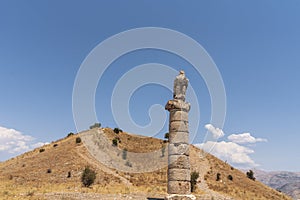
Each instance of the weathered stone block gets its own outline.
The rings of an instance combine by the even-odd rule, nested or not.
[[[172,121],[174,122],[170,122],[169,128],[170,132],[176,132],[174,131],[184,132],[188,132],[188,122],[184,121]]]
[[[168,169],[168,181],[190,181],[190,169]]]
[[[170,113],[170,122],[175,121],[184,121],[188,122],[188,112],[187,112],[180,110],[171,110]]]
[[[175,169],[190,169],[189,156],[183,155],[171,155],[168,157],[169,169],[177,168]]]
[[[168,181],[168,194],[190,194],[190,182],[188,181]]]
[[[172,99],[174,100],[169,100],[166,105],[165,108],[166,110],[170,111],[175,109],[179,110],[183,110],[187,112],[190,110],[190,104],[179,99]]]
[[[169,155],[189,155],[189,145],[187,144],[180,144],[176,143],[178,144],[169,144],[168,151],[169,149]]]
[[[169,140],[170,144],[188,144],[189,142],[189,136],[188,132],[170,132],[169,135]]]

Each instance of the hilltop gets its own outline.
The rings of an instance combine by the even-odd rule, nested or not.
[[[156,138],[140,136],[123,132],[115,133],[111,128],[93,128],[93,129],[69,136],[11,159],[0,164],[0,199],[129,199],[147,199],[147,197],[158,197],[162,198],[166,195],[167,183],[167,142]],[[213,156],[190,144],[190,153],[191,171],[199,172],[199,178],[197,182],[197,188],[194,193],[198,199],[259,199],[264,200],[291,199],[285,195],[257,181],[251,180],[242,172]],[[87,189],[81,185],[81,174],[86,165],[97,172],[95,183]],[[215,179],[219,173],[220,181]],[[228,179],[230,174],[232,180]]]

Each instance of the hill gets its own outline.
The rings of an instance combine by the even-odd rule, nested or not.
[[[283,192],[289,195],[295,199],[295,200],[300,199],[300,173],[294,172],[278,171],[268,172],[254,169],[255,175],[256,173],[256,178],[265,184],[275,189]]]
[[[167,142],[156,138],[140,136],[123,132],[115,133],[111,128],[95,128],[65,138],[23,154],[7,161],[0,163],[0,193],[1,199],[130,199],[147,199],[147,197],[158,197],[162,198],[166,195],[167,181]],[[199,173],[195,194],[198,199],[259,199],[263,200],[272,199],[291,199],[285,195],[259,182],[248,179],[244,173],[234,168],[213,156],[191,145],[190,150],[191,171],[195,171]],[[81,185],[81,174],[86,165],[97,172],[95,183],[87,189]],[[82,141],[77,143],[76,138],[80,137]],[[220,180],[216,181],[216,177],[219,172]],[[229,174],[233,180],[228,180]]]

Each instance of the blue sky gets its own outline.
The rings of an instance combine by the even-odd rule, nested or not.
[[[300,0],[282,1],[272,0],[236,1],[192,1],[188,3],[183,1],[107,1],[35,1],[0,1],[0,92],[0,160],[4,160],[36,146],[42,142],[50,142],[66,136],[70,132],[76,132],[72,111],[72,97],[73,87],[77,72],[87,55],[101,42],[111,36],[130,29],[142,27],[162,27],[175,30],[188,35],[204,47],[216,64],[222,77],[226,91],[227,103],[226,120],[222,129],[225,135],[219,139],[218,148],[230,148],[233,152],[238,150],[231,147],[244,148],[243,152],[250,157],[257,167],[268,170],[287,170],[300,171],[300,152],[298,146],[300,138],[298,125],[300,121],[300,96],[299,92],[300,56]],[[138,65],[149,63],[161,63],[177,70],[184,68],[199,100],[201,117],[199,130],[193,143],[202,144],[206,133],[205,125],[210,124],[211,106],[209,93],[204,81],[186,60],[170,53],[152,49],[147,49],[126,54],[111,64],[99,82],[95,98],[97,117],[103,126],[117,127],[110,109],[112,91],[116,82],[128,71]],[[158,85],[145,85],[137,90],[132,97],[129,108],[133,119],[140,125],[149,124],[148,108],[154,104],[165,104],[172,96],[172,92]],[[251,137],[263,139],[250,142],[240,142],[232,133],[249,139],[249,135],[243,133],[250,133]],[[162,138],[167,129],[166,124],[156,136]],[[219,155],[225,160],[227,155]]]

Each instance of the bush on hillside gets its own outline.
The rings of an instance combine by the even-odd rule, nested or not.
[[[256,178],[254,176],[254,172],[251,170],[248,171],[250,172],[246,172],[247,177],[252,180],[255,181]]]
[[[93,184],[96,178],[96,172],[93,170],[88,167],[90,166],[86,166],[84,170],[83,171],[81,178],[81,181],[84,187],[88,187]]]
[[[71,132],[66,136],[69,137],[73,135],[75,134],[72,132]]]
[[[81,138],[79,137],[76,138],[76,143],[79,144],[77,143],[81,143]]]
[[[127,148],[123,149],[122,156],[123,160],[126,160],[127,158],[127,149],[125,149]]]
[[[169,133],[165,133],[164,137],[165,139],[169,139]]]
[[[45,150],[46,149],[42,148],[40,149],[39,150],[40,154],[41,153],[45,151]]]
[[[92,129],[95,128],[100,128],[101,127],[101,123],[96,123],[92,125],[88,128]]]
[[[126,161],[125,165],[129,167],[132,167],[132,164],[128,161]]]
[[[216,181],[219,181],[221,179],[221,175],[222,174],[218,173],[217,172]]]
[[[123,132],[124,131],[118,128],[114,128],[113,132],[114,131],[117,135],[119,132]]]
[[[118,139],[116,138],[115,137],[112,141],[112,145],[115,146],[119,145],[118,144]]]
[[[195,172],[192,172],[190,176],[191,176],[191,182],[190,180],[191,186],[191,192],[194,192],[196,188],[197,180],[199,177],[199,173],[194,171]]]
[[[164,157],[165,155],[166,146],[164,146],[166,145],[162,146],[161,153],[162,153],[161,157]]]

